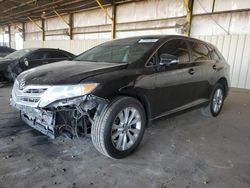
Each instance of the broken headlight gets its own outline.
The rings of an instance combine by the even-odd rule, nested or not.
[[[39,105],[39,107],[44,107],[56,101],[66,99],[83,96],[84,95],[91,93],[98,85],[98,83],[87,83],[85,84],[71,85],[53,86],[48,89],[41,98]]]

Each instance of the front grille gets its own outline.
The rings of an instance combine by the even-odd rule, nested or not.
[[[20,100],[22,101],[35,103],[39,102],[40,98],[28,97],[21,97]]]
[[[50,86],[40,85],[30,85],[23,88],[25,89],[20,89],[19,86],[19,82],[16,80],[13,87],[12,94],[12,98],[17,104],[26,106],[37,107],[42,96],[47,90]]]
[[[44,93],[47,89],[48,88],[44,88],[40,89],[29,89],[26,91],[24,92],[27,93]]]

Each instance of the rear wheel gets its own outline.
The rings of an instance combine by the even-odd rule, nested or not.
[[[222,107],[223,107],[224,99],[225,95],[224,88],[220,83],[217,83],[215,86],[211,96],[209,104],[201,109],[202,110],[202,114],[209,117],[214,117],[218,116],[221,111]]]
[[[137,148],[141,141],[145,130],[146,121],[145,112],[143,107],[139,101],[133,98],[129,97],[119,97],[110,103],[106,109],[102,112],[100,116],[96,117],[96,118],[92,126],[91,133],[92,141],[97,150],[103,154],[111,158],[122,158],[127,156],[133,152]]]

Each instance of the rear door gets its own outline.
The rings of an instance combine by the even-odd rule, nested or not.
[[[216,48],[212,46],[208,46],[209,52],[209,56],[211,60],[211,65],[210,63],[208,70],[209,68],[210,75],[209,73],[209,78],[208,78],[211,83],[213,84],[219,80],[222,76],[220,74],[221,70],[224,69],[224,64],[225,62],[222,56],[222,59],[219,55],[219,53]]]
[[[210,55],[210,51],[208,47],[205,43],[194,41],[189,41],[190,45],[192,54],[192,64],[196,69],[199,73],[197,76],[196,81],[197,88],[193,93],[197,99],[209,99],[212,85],[213,81],[213,75],[215,71],[216,67],[216,61],[211,59]]]

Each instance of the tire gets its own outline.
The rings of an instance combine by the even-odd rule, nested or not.
[[[204,116],[209,117],[214,117],[218,116],[222,109],[224,102],[225,97],[225,93],[223,85],[219,83],[217,83],[214,87],[213,91],[210,98],[209,104],[205,107],[201,108],[201,111]],[[214,106],[218,105],[217,106],[217,107]]]
[[[101,153],[111,158],[117,159],[126,157],[130,154],[137,148],[141,141],[143,137],[146,125],[146,117],[144,109],[141,103],[137,100],[133,98],[129,97],[117,97],[102,111],[100,115],[96,117],[93,124],[91,128],[91,135],[92,141],[96,149]],[[126,140],[123,138],[126,137]]]

